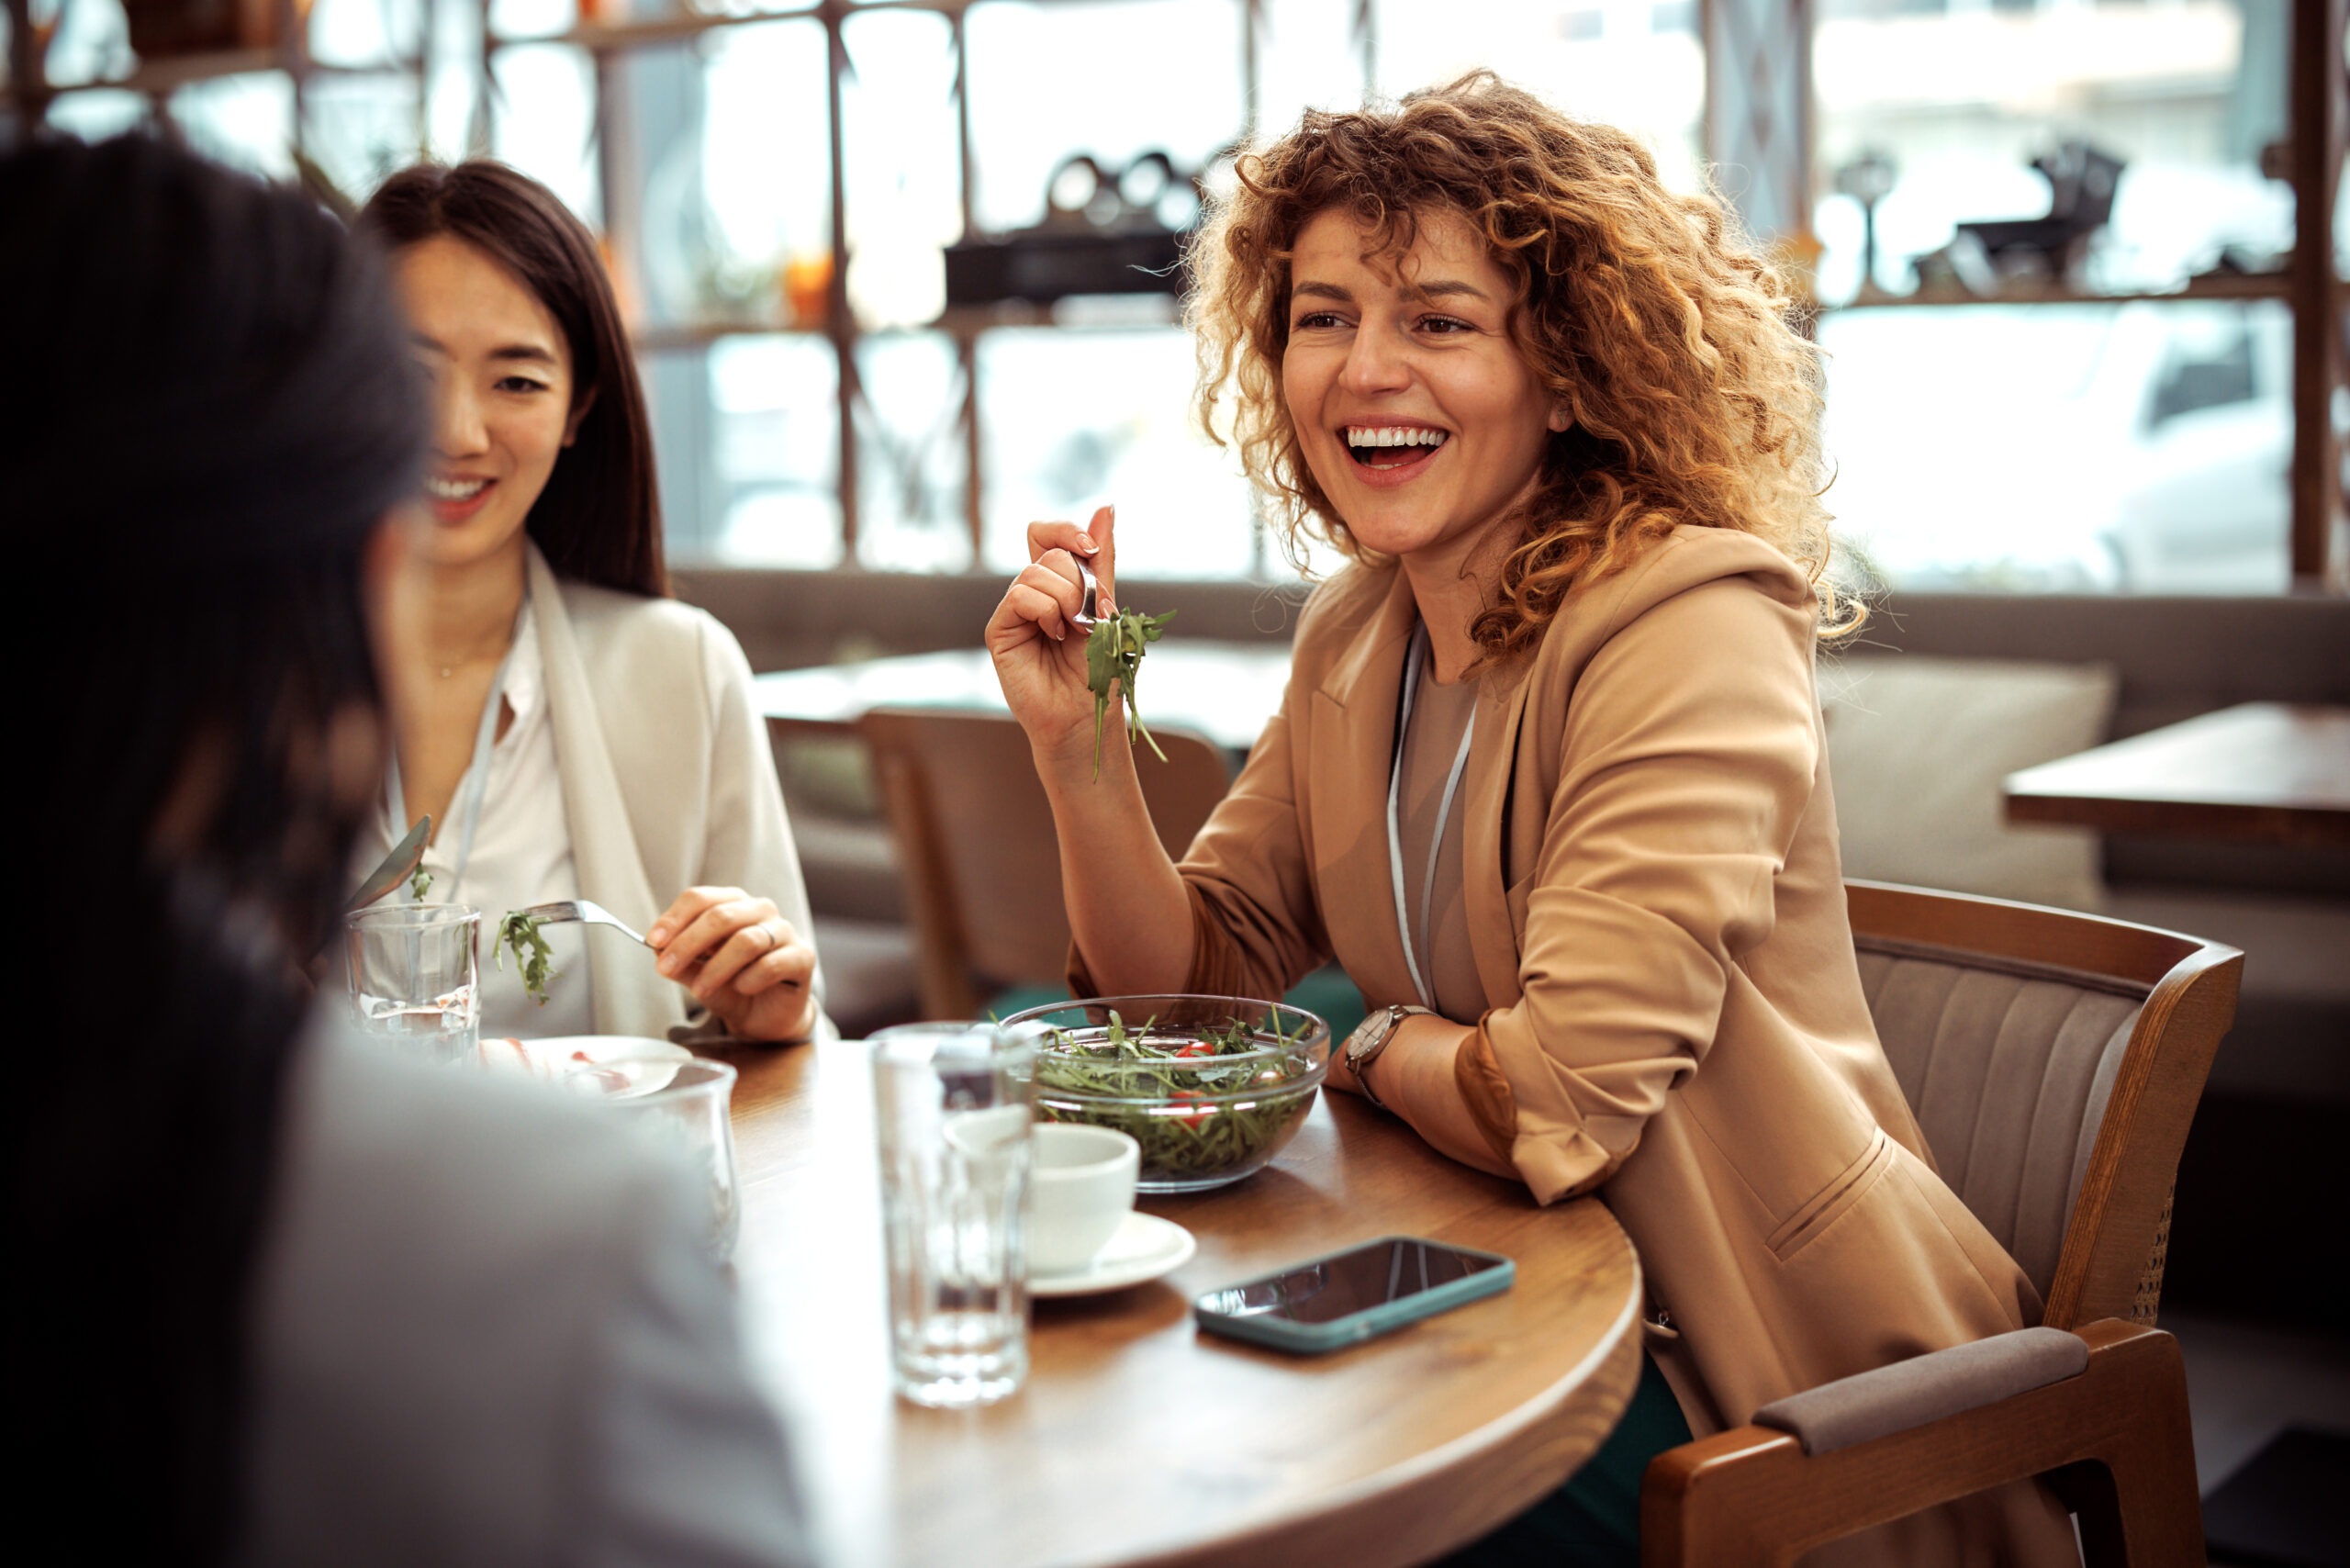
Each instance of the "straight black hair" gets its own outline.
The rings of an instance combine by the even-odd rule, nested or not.
[[[587,409],[571,445],[563,450],[526,522],[527,530],[558,576],[656,598],[668,592],[650,423],[634,361],[601,256],[591,233],[547,187],[500,162],[476,159],[451,166],[420,163],[386,178],[359,215],[358,228],[393,252],[442,235],[473,246],[515,275],[552,314],[566,339],[574,367],[572,411]]]
[[[73,1554],[96,1561],[209,1562],[232,1550],[245,1486],[242,1436],[252,1282],[265,1242],[281,1110],[309,1000],[301,969],[334,927],[355,830],[382,766],[384,725],[363,599],[363,557],[387,510],[417,491],[426,429],[422,395],[380,263],[309,201],[135,135],[96,145],[41,140],[0,160],[0,527],[49,627],[18,689],[34,805],[15,883],[39,922],[16,946],[19,999],[45,998],[44,1023],[17,1040],[5,1118],[12,1407],[21,1495],[71,1506]]]

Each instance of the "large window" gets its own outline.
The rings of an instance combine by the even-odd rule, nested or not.
[[[1889,189],[1875,205],[1875,286],[1897,295],[1955,280],[1934,262],[1922,278],[1915,260],[1951,246],[1962,221],[2035,218],[2051,211],[2052,187],[2031,161],[2077,142],[2120,162],[2109,218],[2053,280],[2099,293],[2176,289],[2218,266],[2237,274],[2274,269],[2293,242],[2291,190],[2261,172],[2262,153],[2286,137],[2286,0],[2036,0],[1997,6],[1975,0],[1825,0],[1814,44],[1818,189],[1835,194],[1857,162],[1873,155],[1886,162]],[[1851,195],[1827,194],[1818,211],[1821,297],[1842,303],[1860,290],[1862,206]],[[2022,273],[2009,282],[2044,281]]]
[[[303,50],[254,42],[183,60],[140,61],[117,0],[22,0],[50,40],[49,120],[95,137],[165,114],[200,148],[270,176],[322,178],[352,197],[411,158],[490,151],[543,178],[600,233],[643,357],[674,554],[686,560],[925,571],[1011,569],[1028,521],[1119,505],[1130,572],[1270,578],[1289,573],[1236,466],[1192,424],[1192,351],[1166,293],[1069,298],[1052,306],[947,307],[946,252],[960,239],[1025,230],[1088,193],[1064,164],[1082,154],[1113,187],[1167,164],[1211,179],[1246,136],[1485,67],[1642,137],[1676,188],[1740,187],[1755,171],[1706,163],[1707,85],[1702,20],[1743,6],[1750,37],[1810,62],[1808,139],[1774,132],[1808,165],[1814,234],[1765,236],[1815,266],[1836,513],[1852,554],[1896,587],[2273,593],[2288,584],[2294,325],[2283,268],[2295,239],[2285,90],[2294,0],[1812,0],[1809,50],[1758,0],[901,0],[829,12],[805,0],[310,0]],[[2093,208],[2078,234],[2009,245],[1989,228]],[[1182,178],[1128,207],[1180,230],[1197,217]]]
[[[2281,591],[2288,584],[2290,332],[2283,265],[2294,240],[2294,204],[2275,151],[2286,135],[2286,0],[1826,0],[1815,41],[1820,297],[1832,308],[1818,327],[1830,363],[1830,439],[1840,474],[1829,499],[1848,536],[1886,582],[1918,587],[2224,593]],[[1975,226],[2052,216],[2073,196],[2103,219],[2076,238],[1998,250],[1998,231]],[[2064,301],[2149,294],[2195,297],[2105,305]]]
[[[2245,593],[2283,591],[2289,578],[2285,473],[2291,448],[2289,315],[2277,301],[2141,303],[1948,307],[1833,311],[1818,327],[1830,371],[1828,440],[1839,471],[1826,498],[1843,538],[1882,583],[1940,589]]]
[[[1540,92],[1573,115],[1618,126],[1639,135],[1658,160],[1663,178],[1679,189],[1695,189],[1701,176],[1705,56],[1696,37],[1696,0],[1376,0],[1377,90],[1392,96],[1482,67]]]

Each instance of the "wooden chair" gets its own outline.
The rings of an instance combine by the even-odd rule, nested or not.
[[[1747,1426],[1666,1451],[1647,1469],[1641,1500],[1642,1561],[1649,1568],[1786,1565],[1812,1546],[2008,1482],[2039,1476],[2076,1513],[2088,1565],[2204,1563],[2185,1379],[2176,1340],[2154,1327],[2177,1163],[2216,1047],[2232,1021],[2244,958],[2222,945],[2103,918],[1959,895],[1854,881],[1847,889],[1863,982],[1884,1044],[1945,1179],[2032,1278],[2046,1304],[2041,1327],[1919,1358],[1776,1402]]]
[[[1009,716],[966,711],[884,708],[870,711],[858,722],[897,846],[919,947],[923,1015],[931,1018],[973,1018],[992,991],[1009,985],[1062,986],[1070,935],[1062,898],[1058,846],[1048,801],[1035,775],[1025,734]],[[1229,785],[1223,754],[1206,739],[1186,732],[1153,729],[1167,763],[1144,754],[1137,767],[1154,823],[1170,854],[1180,857]]]

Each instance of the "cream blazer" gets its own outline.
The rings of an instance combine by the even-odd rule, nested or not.
[[[1761,1404],[1830,1380],[2035,1322],[2042,1306],[2029,1280],[1942,1182],[1873,1029],[1850,933],[1813,664],[1816,599],[1803,574],[1766,543],[1740,532],[1683,527],[1623,572],[1573,591],[1534,655],[1483,677],[1462,793],[1468,926],[1487,1008],[1463,1062],[1463,1092],[1540,1204],[1596,1190],[1638,1247],[1651,1302],[1648,1343],[1698,1436],[1745,1422]],[[1417,611],[1402,572],[1350,568],[1316,593],[1303,614],[1285,703],[1180,867],[1195,903],[1194,991],[1275,996],[1332,954],[1375,1006],[1415,1000],[1394,916],[1384,811],[1404,657]],[[2055,1504],[2027,1485],[1842,1544],[1840,1562],[2073,1562],[2071,1533]]]
[[[770,899],[803,938],[813,930],[807,895],[764,722],[752,703],[751,671],[736,640],[712,616],[694,607],[558,579],[533,543],[527,559],[565,808],[568,818],[580,893],[642,932],[686,887],[732,885]],[[676,1029],[719,1029],[688,990],[659,976],[649,955],[607,929],[593,937],[592,1004],[598,1033],[661,1036]],[[821,968],[816,977],[820,1032],[827,1036]]]

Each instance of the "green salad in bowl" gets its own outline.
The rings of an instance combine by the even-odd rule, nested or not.
[[[1289,1140],[1308,1114],[1326,1070],[1331,1031],[1324,1019],[1286,1004],[1233,997],[1165,995],[1102,998],[1032,1009],[1002,1021],[1007,1029],[1025,1026],[1035,1033],[1035,1107],[1039,1120],[1086,1123],[1127,1132],[1141,1147],[1137,1190],[1152,1193],[1197,1192],[1236,1182],[1262,1168]]]

